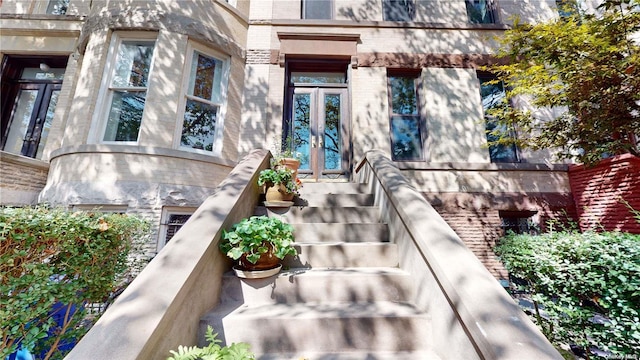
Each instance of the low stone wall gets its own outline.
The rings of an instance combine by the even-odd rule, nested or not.
[[[605,230],[610,231],[617,230],[640,234],[640,222],[635,218],[628,206],[640,212],[640,158],[630,154],[626,154],[603,160],[593,167],[582,165],[574,165],[569,168],[569,177],[581,230]]]
[[[434,351],[443,359],[563,359],[560,355],[494,278],[445,221],[381,151],[369,151],[357,169],[359,182],[368,182],[372,188],[383,218],[389,224],[391,241],[398,244],[400,256],[400,267],[411,273],[417,292],[414,302],[432,315],[432,328]]]
[[[17,206],[34,205],[37,201],[38,194],[45,187],[49,170],[49,164],[46,162],[0,151],[0,205]]]

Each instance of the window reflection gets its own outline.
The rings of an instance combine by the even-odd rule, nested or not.
[[[221,78],[223,70],[223,62],[218,59],[197,52],[193,53],[190,76],[181,134],[180,147],[210,152],[214,150],[216,131],[221,103],[222,94],[221,87]]]
[[[324,144],[324,153],[325,161],[324,168],[328,170],[339,170],[341,167],[341,158],[342,150],[340,134],[340,101],[340,95],[325,95],[325,121]]]
[[[394,160],[420,160],[423,156],[422,134],[418,106],[416,86],[417,75],[391,75],[388,79],[389,83],[391,115],[390,123],[391,131],[391,144],[392,156]]]

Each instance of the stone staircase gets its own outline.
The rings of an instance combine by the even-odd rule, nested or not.
[[[297,206],[281,212],[258,207],[255,213],[279,216],[293,225],[299,256],[285,259],[285,269],[278,275],[264,279],[241,280],[230,272],[224,275],[220,305],[201,318],[199,329],[201,340],[206,326],[211,325],[226,343],[248,342],[259,359],[368,359],[439,359],[430,349],[430,316],[411,302],[415,291],[410,274],[398,268],[398,249],[396,244],[390,243],[387,225],[380,222],[379,209],[373,205],[374,201],[365,184],[343,183],[305,183]]]

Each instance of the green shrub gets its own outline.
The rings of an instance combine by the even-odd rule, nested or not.
[[[617,232],[600,233],[567,231],[548,233],[536,236],[511,234],[501,239],[496,251],[512,276],[524,280],[526,284],[520,289],[531,293],[535,308],[533,317],[547,337],[556,344],[573,343],[585,348],[595,346],[616,355],[638,355],[640,351],[640,235]]]
[[[49,209],[42,207],[29,208],[1,208],[0,214],[0,359],[15,351],[20,343],[31,352],[43,354],[43,358],[62,358],[65,352],[62,348],[74,339],[79,339],[113,299],[113,295],[131,280],[131,272],[139,264],[133,257],[132,250],[148,237],[149,226],[146,221],[128,215],[79,212],[68,212],[61,209]],[[63,326],[58,328],[50,312],[54,304],[63,304],[61,315]],[[103,304],[88,316],[85,304]]]

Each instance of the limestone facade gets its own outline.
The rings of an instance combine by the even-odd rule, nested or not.
[[[500,231],[500,213],[542,214],[547,207],[537,200],[483,202],[488,198],[546,199],[551,195],[572,204],[565,165],[550,163],[552,153],[519,151],[517,163],[493,163],[487,147],[478,67],[491,63],[496,44],[492,37],[499,36],[516,16],[533,23],[558,16],[555,0],[526,1],[516,0],[488,0],[493,12],[493,23],[471,23],[466,0],[419,0],[404,2],[381,0],[329,0],[316,12],[308,0],[91,0],[59,1],[66,7],[63,15],[54,9],[59,0],[18,0],[2,2],[0,55],[3,60],[3,83],[22,81],[8,76],[7,64],[21,69],[23,58],[44,64],[51,56],[64,59],[63,76],[56,84],[60,89],[46,140],[36,158],[23,161],[19,168],[32,167],[29,185],[11,180],[6,169],[19,169],[6,146],[7,129],[15,125],[10,107],[3,108],[2,202],[13,205],[40,203],[79,208],[116,206],[120,211],[143,214],[155,222],[158,235],[149,249],[162,249],[169,213],[189,212],[198,207],[243,156],[255,148],[276,149],[294,122],[296,94],[340,93],[342,117],[340,177],[348,180],[368,149],[381,149],[392,158],[394,130],[391,126],[390,76],[411,74],[415,82],[419,157],[396,163],[423,194],[432,201],[443,198],[442,213],[458,224],[464,218],[474,230],[487,236],[488,242],[479,246],[473,235],[459,234],[493,266],[491,243]],[[142,90],[114,87],[120,46],[130,40],[154,46],[146,74],[144,102],[136,138],[125,141],[106,140],[113,96]],[[184,147],[185,108],[192,100],[194,53],[217,59],[219,94],[209,103],[217,109],[212,148]],[[336,85],[293,84],[296,73],[310,77],[339,72],[345,81]],[[412,4],[394,16],[393,5]],[[457,210],[450,205],[463,197],[467,202]],[[552,208],[565,206],[560,199]],[[39,180],[48,171],[47,182]]]

